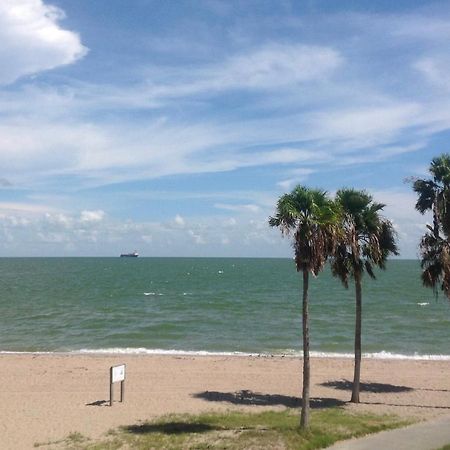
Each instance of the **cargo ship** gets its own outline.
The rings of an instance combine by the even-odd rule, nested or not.
[[[120,257],[137,257],[140,255],[135,251],[131,253],[128,253],[120,254]]]

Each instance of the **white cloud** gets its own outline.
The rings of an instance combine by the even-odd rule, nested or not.
[[[226,219],[223,224],[224,224],[225,227],[235,227],[237,224],[237,222],[235,218],[233,217]]]
[[[0,202],[0,215],[4,215],[19,214],[27,216],[33,215],[34,216],[43,214],[47,212],[53,208],[45,205],[29,203],[13,202]]]
[[[342,58],[336,50],[326,47],[299,45],[282,45],[278,44],[267,46],[245,54],[232,57],[221,66],[210,70],[210,83],[222,88],[268,88],[311,81],[315,81],[328,75],[342,64]]]
[[[312,125],[315,129],[322,129],[325,134],[324,138],[333,139],[353,139],[360,138],[370,139],[374,142],[381,141],[392,138],[401,131],[418,123],[422,110],[421,106],[417,103],[413,102],[390,104],[382,106],[367,106],[363,108],[353,108],[349,109],[341,108],[336,111],[331,111],[318,114]]]
[[[343,64],[343,58],[336,50],[330,47],[296,44],[271,44],[248,50],[239,54],[232,55],[222,63],[206,64],[190,70],[167,68],[153,69],[149,75],[150,90],[155,97],[178,97],[202,93],[209,95],[225,90],[236,89],[274,89],[304,83],[315,82],[325,79]]]
[[[30,217],[25,219],[19,215],[0,216],[0,246],[4,254],[38,256],[44,247],[46,255],[118,255],[126,249],[135,249],[143,256],[203,256],[207,255],[242,256],[256,255],[267,256],[274,253],[283,257],[283,249],[289,249],[289,245],[281,240],[279,235],[273,232],[267,224],[267,212],[257,214],[257,219],[246,220],[244,212],[239,221],[233,218],[225,219],[221,216],[208,216],[192,218],[190,227],[173,227],[173,220],[166,222],[140,222],[115,220],[109,215],[102,220],[89,222],[89,226],[81,219],[82,213],[58,211]],[[24,240],[28,244],[25,250],[21,244]]]
[[[178,214],[177,214],[174,219],[174,223],[178,226],[180,227],[184,227],[185,225],[185,221],[183,217]]]
[[[86,211],[82,211],[80,217],[80,221],[84,223],[94,223],[102,221],[104,219],[105,213],[104,211],[100,210],[91,211],[85,210]]]
[[[450,91],[450,81],[448,75],[450,68],[450,56],[446,55],[441,56],[428,56],[418,60],[413,64],[413,68],[417,69],[421,73],[422,73],[430,84],[438,88],[443,88],[448,91]]]
[[[0,5],[0,50],[0,84],[11,83],[21,76],[32,74],[74,62],[85,55],[87,50],[81,43],[79,37],[76,33],[61,28],[58,23],[63,16],[63,11],[53,6],[45,4],[40,0],[1,0]]]
[[[311,174],[315,172],[315,170],[307,168],[299,168],[295,169],[289,170],[289,174],[293,176],[292,178],[286,179],[278,182],[277,185],[278,186],[285,190],[289,189],[295,185],[305,181]]]
[[[283,189],[288,190],[293,186],[294,186],[297,181],[298,183],[298,180],[296,179],[285,179],[287,180],[283,180],[277,183],[277,186],[281,187]]]
[[[188,235],[192,237],[192,238],[196,244],[201,245],[206,244],[206,243],[205,239],[201,235],[197,233],[192,230],[188,230]]]
[[[215,208],[232,211],[256,213],[260,211],[260,206],[253,204],[229,204],[218,203],[214,204]]]
[[[396,188],[391,189],[379,190],[369,190],[376,201],[386,204],[382,214],[387,218],[392,221],[398,234],[398,241],[401,258],[411,258],[413,259],[417,257],[417,251],[421,236],[424,234],[426,224],[431,218],[429,214],[422,215],[415,210],[415,204],[417,200],[416,194],[411,191],[403,191]]]
[[[57,226],[61,226],[64,228],[69,228],[73,225],[74,221],[73,218],[63,213],[46,213],[44,217],[47,223],[53,225]]]

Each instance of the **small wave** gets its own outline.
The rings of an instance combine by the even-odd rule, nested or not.
[[[119,354],[142,355],[166,355],[189,356],[262,356],[267,354],[238,352],[219,352],[184,350],[167,350],[159,349],[137,348],[105,348],[101,349],[83,349],[70,352],[76,354]]]
[[[429,304],[429,302],[420,302],[418,303],[417,304],[417,305],[422,306],[430,305]]]
[[[393,353],[385,351],[380,351],[382,352],[366,353],[362,354],[362,357],[368,359],[381,359],[404,360],[450,360],[450,355],[434,354],[427,355],[415,354],[412,355]],[[310,352],[312,357],[335,358],[354,358],[354,354],[350,353],[314,352]],[[300,351],[298,354],[300,355]]]
[[[225,272],[223,270],[219,270],[218,273],[218,274],[222,274]]]
[[[0,352],[1,355],[7,355],[11,354],[12,355],[30,355],[28,354],[37,355],[50,355],[54,354],[63,353],[64,352],[46,351],[7,351],[5,350]]]
[[[148,355],[201,356],[225,356],[270,358],[275,357],[301,358],[302,352],[297,350],[289,349],[284,351],[270,352],[257,352],[221,351],[205,351],[165,349],[134,348],[113,347],[115,348],[85,349],[62,351],[0,351],[0,354],[40,354],[44,355],[61,354],[71,354],[75,355],[79,354],[98,355]],[[403,360],[440,361],[450,361],[450,355],[439,355],[437,354],[423,355],[416,354],[412,355],[399,354],[384,351],[373,353],[366,353],[361,356],[367,359]],[[340,358],[351,359],[355,357],[352,353],[322,352],[312,351],[310,354],[312,358]]]
[[[144,295],[147,296],[160,296],[164,295],[162,293],[150,292],[144,292]]]

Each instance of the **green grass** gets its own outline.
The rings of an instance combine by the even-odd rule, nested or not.
[[[53,448],[57,446],[65,448],[73,448],[77,449],[80,448],[84,448],[81,446],[90,440],[78,432],[71,432],[66,438],[59,440],[55,441],[43,442],[38,442],[34,444],[35,448],[43,447],[48,448]]]
[[[155,421],[124,427],[110,431],[102,440],[92,441],[80,435],[64,440],[62,448],[80,450],[147,449],[210,449],[214,448],[227,449],[288,449],[309,450],[326,447],[340,440],[404,426],[410,423],[396,416],[365,414],[353,414],[337,408],[312,412],[310,430],[301,433],[298,426],[299,420],[298,414],[291,411],[253,413],[231,412],[219,414],[215,413],[196,415],[170,415]]]

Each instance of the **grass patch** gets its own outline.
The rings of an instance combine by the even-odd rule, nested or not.
[[[299,415],[290,411],[278,412],[272,411],[257,413],[232,412],[195,415],[169,415],[155,421],[123,427],[110,431],[104,439],[95,442],[89,441],[75,442],[74,438],[66,448],[89,450],[111,450],[123,448],[132,449],[207,449],[215,448],[226,449],[288,449],[309,450],[326,447],[337,441],[407,425],[411,423],[393,415],[353,414],[337,408],[311,412],[311,428],[304,433],[299,430]]]
[[[60,440],[44,442],[37,442],[33,444],[35,448],[43,447],[48,448],[56,448],[58,447],[79,449],[80,448],[87,448],[83,447],[90,439],[77,432],[72,432],[65,438]]]

